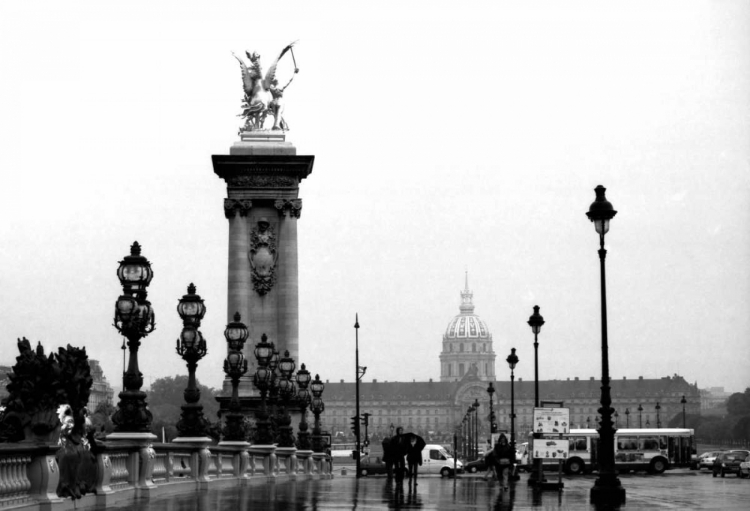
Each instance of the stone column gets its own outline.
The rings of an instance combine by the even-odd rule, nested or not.
[[[300,215],[299,183],[312,172],[314,156],[297,156],[295,147],[285,140],[285,132],[243,132],[241,141],[233,144],[229,155],[213,155],[214,173],[227,182],[227,197],[223,206],[229,223],[228,283],[228,322],[238,310],[251,333],[243,352],[248,364],[248,372],[240,383],[239,392],[241,397],[259,395],[250,382],[256,368],[254,349],[262,334],[266,333],[282,355],[287,349],[299,364],[297,221]],[[224,386],[227,394],[232,387],[227,379]]]

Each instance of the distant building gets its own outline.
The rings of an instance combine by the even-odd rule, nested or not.
[[[100,402],[113,402],[114,391],[108,382],[98,361],[93,359],[89,359],[89,365],[93,382],[89,398],[88,408],[92,414]],[[7,385],[9,382],[8,374],[12,373],[12,366],[0,366],[0,400],[8,396]]]
[[[447,442],[475,400],[479,403],[478,415],[482,434],[489,433],[489,405],[488,382],[492,380],[495,389],[493,404],[499,430],[510,431],[510,381],[496,381],[495,376],[495,356],[491,331],[475,313],[468,278],[461,296],[460,313],[450,321],[443,337],[440,358],[440,381],[416,382],[360,382],[360,413],[370,413],[368,434],[378,436],[389,435],[391,425]],[[682,414],[682,396],[686,399],[685,412],[692,415],[701,413],[702,400],[697,385],[688,383],[683,377],[676,375],[655,379],[623,379],[611,381],[612,406],[617,412],[616,427],[657,427],[657,421],[664,428],[674,417]],[[583,380],[575,379],[539,381],[540,401],[561,401],[570,410],[571,427],[596,427],[601,394],[601,380],[593,377]],[[355,414],[355,383],[342,381],[326,382],[323,397],[326,412],[322,415],[323,427],[336,436],[350,436],[350,420]],[[534,381],[515,381],[516,434],[520,442],[531,430],[534,401]],[[656,403],[661,407],[657,416]]]
[[[724,387],[710,387],[705,389],[700,389],[701,407],[702,412],[724,406],[732,393],[724,391]]]

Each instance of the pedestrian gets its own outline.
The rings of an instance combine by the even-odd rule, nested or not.
[[[391,443],[393,456],[393,461],[396,480],[397,483],[403,482],[405,467],[405,462],[404,458],[407,453],[407,449],[406,440],[403,434],[403,428],[399,426],[396,430],[396,435],[391,439]]]
[[[383,460],[386,466],[387,478],[390,482],[393,476],[394,453],[394,446],[391,438],[384,438],[382,442],[383,454]]]
[[[409,474],[409,484],[413,480],[415,487],[417,484],[418,465],[422,465],[422,452],[423,448],[417,444],[417,440],[416,436],[411,436],[408,447],[406,459],[407,459]]]
[[[488,469],[488,475],[490,470],[497,476],[504,490],[508,490],[509,486],[509,482],[512,470],[515,463],[515,451],[509,443],[505,435],[501,434],[493,449],[486,458]]]

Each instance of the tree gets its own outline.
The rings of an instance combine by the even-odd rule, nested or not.
[[[114,431],[114,425],[111,420],[111,416],[115,413],[116,408],[110,401],[105,401],[98,404],[93,414],[91,414],[90,419],[95,432],[98,435],[105,435]]]
[[[731,395],[727,401],[727,411],[730,415],[741,416],[750,415],[750,388],[748,388],[742,393],[735,393]]]
[[[147,402],[153,417],[151,430],[160,440],[162,436],[162,428],[164,428],[165,440],[169,441],[177,436],[176,424],[180,417],[181,407],[185,403],[184,392],[188,384],[188,375],[178,375],[173,377],[166,377],[155,380],[147,393]],[[219,404],[215,398],[219,391],[196,382],[197,386],[200,391],[200,403],[203,407],[203,415],[212,423],[218,421]]]

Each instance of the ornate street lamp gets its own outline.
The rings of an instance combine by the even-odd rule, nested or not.
[[[615,409],[614,415],[615,421],[615,427],[617,427],[619,414]]]
[[[598,251],[600,263],[601,310],[602,332],[601,346],[602,356],[602,367],[601,406],[598,410],[601,416],[601,425],[599,429],[601,450],[600,448],[599,475],[591,491],[591,499],[595,501],[618,502],[624,502],[626,492],[619,480],[615,467],[614,452],[615,448],[614,439],[615,429],[612,423],[613,408],[611,406],[610,381],[608,355],[606,294],[605,260],[607,251],[604,247],[604,238],[609,229],[610,220],[617,214],[610,202],[605,197],[605,188],[600,185],[595,188],[596,197],[586,214],[595,227],[600,239],[600,247]]]
[[[301,450],[311,450],[310,432],[308,432],[307,413],[307,408],[311,403],[311,394],[308,389],[311,379],[310,372],[306,370],[304,362],[297,372],[297,385],[298,389],[297,396],[297,401],[301,407],[301,418],[299,426],[299,432],[297,438],[297,448]]]
[[[686,428],[686,415],[685,406],[687,401],[686,400],[685,396],[683,395],[681,400],[682,408],[683,428]]]
[[[496,433],[497,425],[494,412],[493,401],[493,396],[495,392],[495,388],[494,387],[493,382],[489,382],[487,392],[489,394],[490,412],[490,433],[492,434]]]
[[[254,384],[261,394],[261,409],[257,414],[257,427],[255,443],[262,445],[268,445],[273,443],[273,436],[270,430],[270,424],[268,415],[267,400],[266,400],[271,380],[272,372],[270,364],[272,349],[267,342],[267,337],[265,333],[261,335],[261,342],[257,344],[254,352],[258,365],[255,373],[253,379]]]
[[[291,399],[296,396],[296,387],[291,377],[296,365],[293,359],[291,358],[288,350],[286,350],[283,358],[280,359],[278,366],[280,377],[278,382],[279,394],[281,401],[281,405],[277,419],[278,423],[277,444],[281,447],[295,447],[295,441],[291,424],[291,417],[288,411],[288,404]]]
[[[511,423],[511,445],[515,450],[515,417],[516,417],[514,405],[514,370],[519,360],[516,354],[516,348],[512,348],[510,354],[506,360],[511,370],[511,411],[510,415]]]
[[[638,410],[639,415],[639,428],[642,428],[642,413],[643,409],[640,403],[637,410]]]
[[[178,302],[177,311],[183,321],[183,329],[176,343],[176,352],[186,361],[189,374],[188,385],[184,392],[185,404],[181,406],[182,411],[180,420],[175,424],[181,438],[191,438],[206,437],[209,425],[203,414],[203,406],[199,403],[200,395],[195,376],[198,361],[206,355],[207,349],[205,340],[198,329],[205,314],[206,309],[200,296],[196,294],[196,287],[191,283],[187,289],[187,293]]]
[[[147,288],[153,276],[149,261],[141,255],[141,248],[136,240],[131,247],[130,255],[125,257],[120,263],[117,274],[123,289],[123,293],[116,302],[114,321],[115,328],[126,338],[130,356],[127,370],[123,375],[123,390],[119,395],[120,399],[117,410],[112,418],[117,433],[130,432],[144,433],[150,431],[152,416],[145,401],[146,393],[140,390],[143,384],[143,376],[139,369],[137,355],[141,340],[155,329],[155,316],[147,297]]]
[[[655,407],[656,411],[657,424],[657,428],[661,429],[660,412],[661,407],[659,403],[660,402],[657,402]]]
[[[242,352],[248,335],[248,329],[241,321],[241,315],[237,311],[234,316],[234,321],[229,323],[226,328],[224,334],[229,349],[228,354],[224,362],[224,372],[230,378],[232,385],[232,395],[229,405],[229,412],[226,417],[226,423],[222,433],[224,441],[247,441],[247,436],[244,426],[244,416],[241,412],[241,407],[238,393],[239,379],[247,373],[248,364]]]
[[[325,408],[322,398],[322,394],[324,389],[324,383],[319,379],[319,375],[316,374],[315,379],[311,382],[310,387],[313,397],[311,401],[311,410],[314,415],[313,440],[313,451],[317,453],[323,452],[324,447],[322,443],[322,439],[320,425],[320,414],[324,412]]]
[[[474,458],[477,459],[479,455],[479,429],[478,410],[480,406],[478,399],[475,398],[475,401],[473,405],[474,413]]]
[[[538,335],[544,322],[543,318],[539,313],[540,306],[536,305],[533,307],[534,312],[527,322],[531,328],[534,336],[535,370],[535,407],[539,408],[539,385],[538,362]],[[534,458],[535,469],[530,476],[528,480],[528,484],[535,484],[543,482],[544,478],[542,470],[542,462],[541,458]],[[536,428],[533,428],[533,438],[537,439],[541,437],[541,433],[536,432]]]
[[[627,407],[625,411],[626,417],[626,423],[627,423],[626,427],[629,428],[630,426],[629,422],[629,418],[630,412],[628,408]]]

